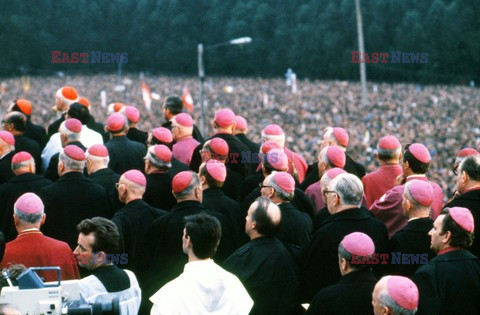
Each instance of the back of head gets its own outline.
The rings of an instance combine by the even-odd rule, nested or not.
[[[440,235],[444,235],[445,233],[449,232],[451,233],[450,244],[449,242],[450,247],[459,247],[465,249],[469,248],[473,244],[474,230],[474,220],[470,210],[466,208],[458,207],[447,208],[442,209],[441,215],[446,215],[443,219],[442,227]]]
[[[93,233],[95,240],[92,246],[92,251],[95,253],[102,251],[108,254],[113,254],[118,252],[119,245],[120,239],[120,235],[118,229],[115,224],[111,221],[107,219],[100,217],[92,217],[94,218],[82,220],[77,226],[77,232],[86,235]]]
[[[293,178],[289,173],[285,172],[274,172],[265,178],[267,179],[269,185],[270,185],[274,188],[276,196],[284,201],[291,201],[294,196],[295,186],[295,182]]]
[[[370,261],[375,251],[375,247],[372,239],[366,234],[359,232],[355,232],[347,235],[343,239],[339,245],[338,250],[338,256],[340,260],[344,259],[350,268],[354,271],[364,269],[369,269],[371,265],[364,263],[354,263],[354,261],[364,261],[366,259]]]
[[[276,205],[267,198],[265,197],[258,197],[254,202],[251,207],[253,207],[253,211],[251,216],[251,220],[255,223],[255,229],[260,235],[272,237],[276,235],[279,229],[281,221],[281,214],[280,210],[277,205]]]
[[[35,169],[35,168],[30,166],[35,166],[35,163],[33,158],[31,154],[25,151],[23,151],[16,153],[12,158],[12,164],[11,162],[12,171],[17,175],[21,173],[30,172],[34,173]]]
[[[222,232],[220,223],[218,219],[210,215],[203,213],[185,217],[185,230],[186,234],[191,240],[193,253],[197,258],[204,259],[212,258],[215,254],[220,241]]]
[[[174,176],[172,183],[172,190],[175,198],[179,201],[187,199],[191,199],[194,198],[195,191],[196,187],[201,189],[200,184],[200,180],[199,176],[195,173],[191,171],[183,171]]]
[[[14,205],[14,214],[20,221],[24,225],[33,225],[37,224],[42,220],[44,213],[44,205],[42,201],[36,194],[28,192],[20,196],[16,201]]]
[[[460,163],[459,169],[459,173],[464,172],[466,173],[471,181],[480,182],[480,155],[471,155],[467,157]]]
[[[199,172],[200,177],[204,177],[207,185],[211,188],[211,187],[222,188],[227,175],[227,171],[224,163],[218,160],[211,159],[205,162],[200,165]]]
[[[170,96],[166,98],[164,102],[164,108],[169,110],[173,115],[176,115],[182,112],[183,108],[183,103],[181,99],[179,97],[175,96]]]
[[[71,118],[75,118],[79,120],[82,124],[82,125],[86,125],[87,124],[90,117],[89,109],[85,106],[77,102],[73,102],[70,106],[67,113],[70,119]]]
[[[82,149],[74,145],[67,145],[59,155],[59,162],[63,163],[66,170],[70,171],[83,172],[85,165],[85,154]]]
[[[431,158],[430,154],[427,149],[424,145],[417,143],[413,143],[415,144],[406,145],[403,157],[404,162],[408,162],[408,164],[412,171],[416,174],[424,174],[428,171],[429,165]]]
[[[341,200],[343,205],[350,205],[358,207],[360,206],[363,196],[363,185],[359,178],[352,174],[345,173],[337,176],[332,180],[329,186],[329,190],[336,192]]]
[[[379,142],[377,146],[377,152],[379,160],[384,161],[389,161],[393,159],[398,159],[400,156],[401,152],[401,148],[402,148],[400,143],[396,137],[390,135],[384,137],[379,140]]]
[[[418,305],[419,297],[418,289],[414,282],[408,278],[401,276],[385,276],[378,281],[375,287],[373,296],[374,304],[374,312],[379,308],[383,308],[388,314],[399,315],[412,315],[416,313]],[[376,305],[377,302],[380,305]]]
[[[16,131],[21,133],[25,132],[26,128],[27,116],[20,112],[9,112],[11,113],[7,113],[4,119],[5,123],[12,126],[14,131]]]

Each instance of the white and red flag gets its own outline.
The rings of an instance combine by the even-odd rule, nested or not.
[[[152,96],[149,88],[145,82],[142,82],[141,84],[142,96],[145,106],[148,111],[151,111]]]
[[[184,87],[183,91],[182,100],[183,103],[188,112],[192,112],[194,104],[193,99],[187,87]]]

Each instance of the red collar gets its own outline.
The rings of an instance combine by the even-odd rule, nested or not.
[[[466,193],[471,191],[480,190],[480,186],[478,187],[474,187],[469,189],[463,192]]]
[[[459,250],[462,248],[458,247],[451,247],[444,249],[438,252],[437,255],[437,256],[448,253],[449,252],[456,251],[454,250]]]

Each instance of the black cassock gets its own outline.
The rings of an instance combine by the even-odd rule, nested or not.
[[[290,244],[303,248],[307,246],[310,240],[310,235],[312,231],[312,221],[309,216],[305,213],[300,211],[294,207],[290,202],[285,202],[281,204],[280,203],[279,207],[281,211],[281,223],[280,228],[276,236],[280,240],[286,243]]]
[[[419,268],[413,277],[413,281],[417,284],[420,296],[417,315],[428,314],[480,314],[480,263],[479,259],[468,251],[460,249],[448,252],[440,255],[432,259],[430,263]]]
[[[0,158],[0,185],[7,181],[11,178],[15,176],[11,168],[11,161],[16,152],[12,151]]]
[[[163,173],[157,172],[157,173],[146,174],[147,184],[145,193],[143,196],[143,200],[150,205],[154,207],[162,209],[168,211],[176,204],[176,200],[172,192],[172,178],[168,172]]]
[[[112,207],[112,211],[113,213],[117,210],[123,207],[123,205],[120,201],[118,195],[118,191],[114,185],[119,182],[120,175],[116,173],[109,168],[104,168],[99,170],[94,173],[90,174],[88,178],[90,179],[104,188],[110,200]]]
[[[351,272],[343,276],[337,284],[330,286],[319,291],[312,301],[307,312],[308,315],[341,315],[345,314],[368,315],[373,315],[372,298],[372,294],[377,280],[371,271],[367,269]]]
[[[138,142],[130,140],[125,136],[118,137],[112,137],[112,139],[105,144],[108,150],[110,159],[109,166],[113,171],[119,174],[123,174],[124,172],[129,170],[134,169],[144,172],[144,158],[147,152],[146,146]]]
[[[296,314],[299,305],[298,300],[298,289],[299,283],[298,270],[292,257],[282,242],[275,238],[267,237],[259,237],[251,241],[237,250],[224,262],[223,267],[237,276],[241,281],[254,301],[254,305],[250,313],[255,315],[264,314]]]
[[[127,136],[130,140],[139,142],[140,143],[144,145],[146,145],[148,137],[148,133],[140,130],[136,128],[129,128],[128,133],[127,131]]]

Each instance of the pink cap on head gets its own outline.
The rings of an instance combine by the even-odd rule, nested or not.
[[[350,254],[364,257],[365,256],[369,256],[375,253],[375,247],[373,242],[371,238],[366,234],[359,232],[354,232],[349,234],[344,237],[341,243],[345,250],[349,252]]]
[[[393,150],[397,149],[401,147],[401,145],[397,138],[395,136],[389,135],[388,136],[382,137],[379,142],[378,147],[378,148],[386,150]]]
[[[130,170],[125,172],[124,172],[122,176],[129,181],[139,185],[142,186],[146,186],[146,179],[145,175],[141,172],[137,170]]]
[[[293,193],[295,189],[295,182],[293,178],[289,173],[285,172],[276,172],[273,176],[274,181],[280,188],[289,193]]]
[[[82,124],[80,121],[80,120],[74,118],[70,118],[66,120],[65,121],[65,127],[70,131],[74,133],[80,133],[82,130]]]
[[[233,124],[235,123],[235,117],[236,117],[233,111],[229,109],[221,109],[216,113],[215,118],[215,122],[221,127],[228,127]]]
[[[335,178],[337,176],[341,174],[347,173],[346,171],[340,168],[332,168],[326,172],[327,177],[331,180]]]
[[[171,131],[168,129],[163,127],[159,127],[152,130],[152,134],[155,138],[161,142],[169,144],[170,143],[173,141],[173,137]]]
[[[215,137],[210,140],[209,145],[210,149],[215,153],[221,156],[225,156],[228,155],[229,149],[227,142],[221,138]]]
[[[124,112],[126,116],[129,121],[135,123],[139,121],[140,115],[140,114],[137,108],[133,106],[126,106],[124,110]]]
[[[451,208],[450,208],[449,212],[453,220],[461,227],[465,230],[471,233],[475,232],[474,231],[474,220],[471,212],[469,209],[462,207],[453,207]]]
[[[227,174],[226,168],[224,164],[220,161],[212,159],[206,162],[205,166],[208,173],[211,176],[216,180],[220,182],[224,182],[226,178]]]
[[[236,121],[236,125],[235,129],[240,130],[246,130],[247,128],[247,124],[246,119],[241,116],[236,116],[235,121]]]
[[[332,131],[332,134],[340,145],[345,147],[348,145],[349,141],[349,136],[347,132],[344,128],[338,127],[334,127]]]
[[[262,134],[265,135],[279,136],[284,134],[283,130],[279,125],[275,124],[270,124],[263,129]]]
[[[2,131],[4,130],[0,131],[0,139],[1,139],[8,144],[12,146],[15,145],[15,139],[13,135],[10,132],[6,131]]]
[[[276,170],[281,171],[285,171],[288,167],[288,158],[284,151],[280,149],[271,149],[266,155],[266,159],[272,167]]]
[[[400,306],[408,310],[413,310],[417,308],[419,299],[419,293],[417,287],[413,281],[408,278],[401,276],[389,276],[386,283],[388,295]]]
[[[63,150],[64,154],[70,158],[79,161],[84,161],[85,159],[85,154],[83,150],[77,146],[75,145],[67,145]]]
[[[412,197],[419,203],[424,206],[429,206],[432,204],[433,200],[433,189],[430,183],[426,181],[418,180],[413,180],[407,183],[408,190]]]
[[[416,159],[423,163],[427,163],[431,161],[431,156],[428,150],[423,144],[417,143],[412,143],[408,148],[408,149]]]
[[[154,153],[158,159],[165,163],[170,163],[172,158],[172,153],[170,149],[167,146],[163,145],[155,145],[154,148]]]
[[[12,158],[11,163],[14,164],[21,163],[29,160],[32,159],[32,155],[29,153],[25,151],[23,151],[16,153]]]
[[[192,118],[189,114],[185,113],[181,113],[177,115],[174,118],[177,124],[184,127],[192,127],[194,123]]]
[[[29,192],[27,192],[19,197],[16,201],[14,205],[14,208],[24,213],[31,214],[35,214],[42,213],[44,210],[44,205],[42,201],[36,194]]]
[[[191,171],[182,171],[175,176],[172,181],[172,189],[174,193],[179,193],[189,186],[192,180],[193,176],[193,172]]]
[[[476,150],[468,147],[463,149],[458,152],[457,157],[466,157],[472,155],[476,155],[480,153]]]
[[[326,150],[326,154],[328,159],[335,167],[342,168],[344,167],[346,162],[346,158],[345,154],[339,147],[335,146],[328,146]]]
[[[280,145],[276,142],[272,141],[267,141],[261,145],[261,150],[260,150],[263,154],[267,154],[270,151],[274,149],[282,149]]]
[[[108,130],[113,131],[113,132],[122,130],[125,126],[126,122],[126,120],[125,116],[119,113],[114,113],[110,115],[107,120],[107,126]]]
[[[106,146],[99,144],[94,144],[89,148],[87,152],[91,155],[93,156],[100,157],[104,158],[109,156],[108,150],[106,147]]]

